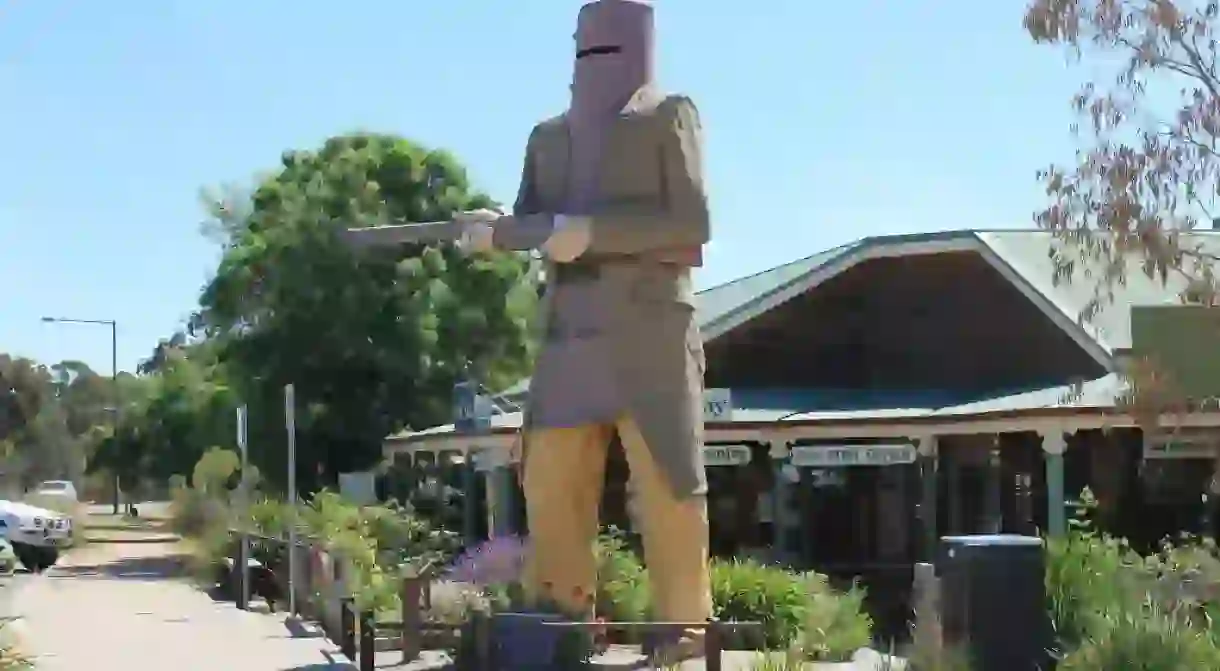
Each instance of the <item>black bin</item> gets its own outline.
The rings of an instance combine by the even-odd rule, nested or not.
[[[941,624],[946,645],[963,646],[970,655],[974,668],[989,671],[1045,671],[1053,668],[1052,654],[1053,633],[1046,607],[1044,580],[1044,548],[1041,538],[1013,535],[943,536],[935,569],[940,580]]]

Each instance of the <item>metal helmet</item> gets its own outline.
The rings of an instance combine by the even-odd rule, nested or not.
[[[575,37],[576,49],[571,95],[570,113],[588,120],[614,115],[621,111],[639,90],[653,83],[655,30],[653,3],[643,0],[597,0],[584,5],[580,11]]]

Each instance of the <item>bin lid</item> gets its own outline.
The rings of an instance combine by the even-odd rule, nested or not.
[[[953,545],[968,546],[1012,546],[1029,547],[1040,546],[1044,543],[1039,537],[1010,534],[990,534],[988,535],[974,535],[946,536],[941,538],[941,542]]]

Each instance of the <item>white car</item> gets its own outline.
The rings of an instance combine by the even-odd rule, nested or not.
[[[18,561],[32,572],[41,572],[55,564],[61,550],[71,545],[72,521],[68,515],[14,501],[0,500],[0,533],[11,545]]]
[[[54,480],[41,483],[32,493],[36,495],[63,499],[74,503],[78,501],[78,495],[75,486],[71,481],[59,480]]]

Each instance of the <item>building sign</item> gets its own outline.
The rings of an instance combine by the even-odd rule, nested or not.
[[[729,445],[725,446],[704,446],[703,451],[705,466],[738,466],[750,463],[752,454],[750,447],[745,445]]]
[[[791,453],[791,464],[798,467],[829,468],[857,466],[882,466],[914,463],[917,454],[916,447],[908,444],[886,445],[818,446],[793,447]]]
[[[1143,455],[1145,459],[1212,459],[1216,457],[1216,448],[1207,443],[1195,441],[1159,441],[1145,443]]]
[[[704,422],[727,422],[732,420],[732,402],[730,388],[713,388],[704,390],[703,400],[704,404]]]

